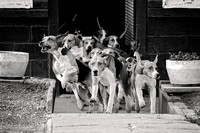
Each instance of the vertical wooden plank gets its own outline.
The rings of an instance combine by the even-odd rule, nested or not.
[[[58,16],[58,0],[48,0],[48,12],[49,16],[48,27],[48,34],[51,35],[57,35],[58,33],[58,21],[59,23]],[[50,78],[54,78],[56,79],[54,74],[52,70],[52,55],[48,54],[48,77]],[[59,96],[60,95],[60,91],[59,90],[60,86],[58,80],[55,81],[57,81],[56,84],[56,96]]]
[[[136,40],[140,42],[141,46],[140,44],[140,51],[139,51],[142,55],[144,58],[146,51],[145,53],[146,45],[146,26],[147,16],[146,18],[147,14],[147,0],[136,0],[135,3],[135,7],[136,23],[136,29],[135,27],[136,31],[135,36]]]
[[[57,35],[58,33],[58,1],[56,0],[48,0],[48,7],[49,11],[48,9],[49,18],[48,27],[48,31],[49,35]],[[51,55],[48,55],[49,66],[48,69],[49,67],[48,73],[48,77],[54,77],[54,75],[51,68],[52,63],[52,59]]]

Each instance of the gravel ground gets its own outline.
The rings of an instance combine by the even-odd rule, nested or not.
[[[199,126],[200,124],[200,92],[191,92],[193,93],[188,93],[181,96],[181,98],[186,105],[189,109],[193,109],[198,117],[198,119],[194,120],[192,120],[192,122],[197,123]]]
[[[0,82],[0,129],[5,131],[6,130],[29,130],[27,131],[35,130],[39,128],[46,123],[47,119],[49,119],[45,116],[47,115],[46,110],[46,95],[47,89],[45,86],[37,84],[29,84],[6,82]]]

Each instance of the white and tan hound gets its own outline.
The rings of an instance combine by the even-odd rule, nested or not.
[[[145,106],[145,101],[144,101],[142,89],[144,89],[146,85],[148,88],[148,89],[150,96],[150,113],[156,113],[156,79],[160,79],[158,78],[160,77],[158,71],[155,69],[157,69],[157,65],[156,64],[158,60],[158,55],[153,62],[148,60],[142,61],[141,60],[139,53],[136,51],[134,55],[136,56],[137,64],[132,66],[132,72],[131,79],[133,90],[135,89],[135,93],[136,93],[138,99],[137,100],[137,104],[135,105],[140,107],[136,107],[138,111],[139,109]]]
[[[109,87],[109,96],[110,94],[108,105],[106,112],[111,113],[112,111],[114,101],[116,101],[115,98],[116,92],[117,83],[119,83],[118,87],[122,89],[118,89],[121,90],[123,90],[123,93],[125,97],[126,105],[126,112],[130,113],[134,104],[133,98],[132,91],[129,85],[130,85],[128,74],[128,73],[121,62],[117,59],[112,56],[113,55],[104,54],[104,49],[101,54],[93,57],[90,62],[90,67],[92,71],[93,77],[94,78],[96,78],[95,82],[93,83],[95,87],[94,87],[91,100],[92,99],[94,102],[97,94],[98,88],[96,85],[97,81],[102,82],[102,84]],[[119,101],[118,104],[116,103],[116,107],[118,107]]]
[[[41,50],[42,53],[49,53],[53,55],[53,64],[52,68],[54,73],[56,77],[61,83],[63,89],[70,86],[70,87],[74,93],[75,97],[77,101],[78,108],[82,110],[84,107],[84,102],[85,102],[90,105],[89,108],[88,112],[92,112],[93,110],[93,104],[90,103],[90,97],[88,96],[89,92],[89,89],[87,88],[82,89],[79,87],[79,83],[81,83],[88,87],[90,87],[92,82],[91,77],[91,72],[90,68],[86,66],[81,62],[75,58],[71,51],[66,48],[64,48],[62,42],[66,35],[61,35],[57,36],[44,36],[42,40],[39,44],[39,45],[42,49]]]

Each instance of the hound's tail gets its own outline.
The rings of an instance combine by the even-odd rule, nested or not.
[[[141,66],[141,59],[140,55],[136,50],[134,53],[134,57],[136,57],[137,64],[140,64]]]
[[[136,51],[135,50],[134,55],[136,58],[137,64],[136,62],[135,71],[135,75],[137,73],[138,74],[142,74],[143,72],[144,65],[143,67],[142,63],[141,58],[139,53]]]

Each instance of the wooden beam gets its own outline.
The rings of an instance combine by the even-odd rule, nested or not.
[[[200,11],[197,9],[171,9],[155,8],[148,8],[148,17],[155,18],[161,18],[176,17],[190,17],[188,18],[195,17],[200,17]]]
[[[0,17],[15,17],[13,18],[22,17],[28,17],[30,18],[37,17],[41,18],[48,17],[48,9],[0,9]]]

